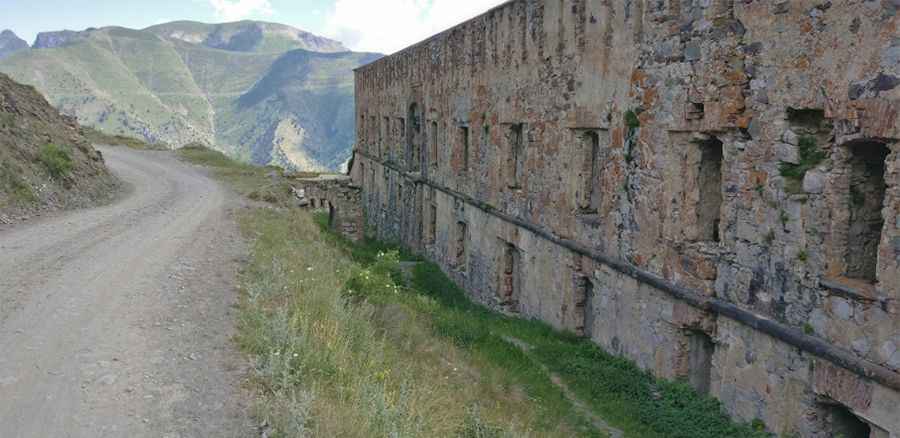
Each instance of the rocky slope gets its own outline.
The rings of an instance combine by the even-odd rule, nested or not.
[[[144,30],[162,37],[174,39],[211,48],[242,52],[271,53],[281,53],[296,49],[327,53],[349,51],[340,42],[322,37],[282,24],[253,21],[242,21],[230,23],[210,24],[188,21],[177,21],[150,27]]]
[[[27,43],[27,42],[19,38],[16,34],[9,30],[3,30],[0,34],[0,60],[16,52],[30,48]]]
[[[0,74],[0,226],[30,215],[37,211],[94,205],[110,198],[118,185],[115,179],[108,171],[101,156],[82,135],[78,125],[73,118],[62,115],[54,108],[33,88],[15,82],[5,75]]]
[[[349,52],[339,43],[283,25],[248,21],[215,25],[181,21],[140,30],[112,27],[75,32],[66,31],[40,34],[34,49],[17,53],[0,62],[0,70],[20,81],[36,86],[60,111],[107,133],[135,136],[152,143],[164,142],[176,148],[195,141],[210,145],[236,158],[260,164],[275,164],[302,170],[336,169],[348,156],[354,134],[352,69],[376,59],[381,55]]]

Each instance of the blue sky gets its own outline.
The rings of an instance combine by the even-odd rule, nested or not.
[[[244,19],[257,19],[287,24],[321,35],[339,39],[352,49],[391,53],[504,2],[501,0],[139,0],[0,0],[0,29],[10,29],[32,44],[37,32],[66,29],[75,30],[113,25],[135,28],[142,28],[167,21],[188,20],[207,22],[220,22]]]

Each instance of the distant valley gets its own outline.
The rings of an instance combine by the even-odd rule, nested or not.
[[[353,69],[378,59],[381,54],[349,52],[341,43],[284,25],[254,21],[218,24],[179,21],[137,30],[118,27],[41,33],[31,47],[11,32],[0,33],[0,70],[18,81],[35,86],[59,111],[77,118],[79,122],[111,134],[128,135],[177,147],[193,142],[205,143],[241,160],[258,164],[272,164],[299,170],[334,170],[347,160],[354,137]]]

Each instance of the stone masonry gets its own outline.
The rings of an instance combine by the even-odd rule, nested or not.
[[[364,236],[363,214],[360,188],[354,184],[350,178],[342,175],[331,175],[327,174],[318,177],[297,179],[293,181],[292,187],[301,207],[317,210],[326,210],[328,214],[328,223],[331,228],[352,241],[360,241]]]
[[[739,420],[762,420],[772,433],[803,437],[862,436],[900,438],[900,61],[899,0],[514,0],[400,52],[356,70],[357,142],[351,176],[360,188],[366,226],[383,239],[394,240],[431,258],[478,301],[507,313],[538,319],[584,336],[664,378],[685,378],[698,390],[719,398],[728,412]]]

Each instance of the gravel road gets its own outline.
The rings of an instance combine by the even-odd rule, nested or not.
[[[247,397],[240,387],[247,367],[233,343],[237,296],[234,277],[246,250],[233,221],[232,211],[239,203],[237,196],[206,176],[203,170],[180,162],[170,153],[135,151],[123,148],[106,148],[102,150],[112,170],[132,187],[129,192],[113,205],[55,215],[34,222],[0,230],[0,438],[123,437],[258,437],[248,414]]]

